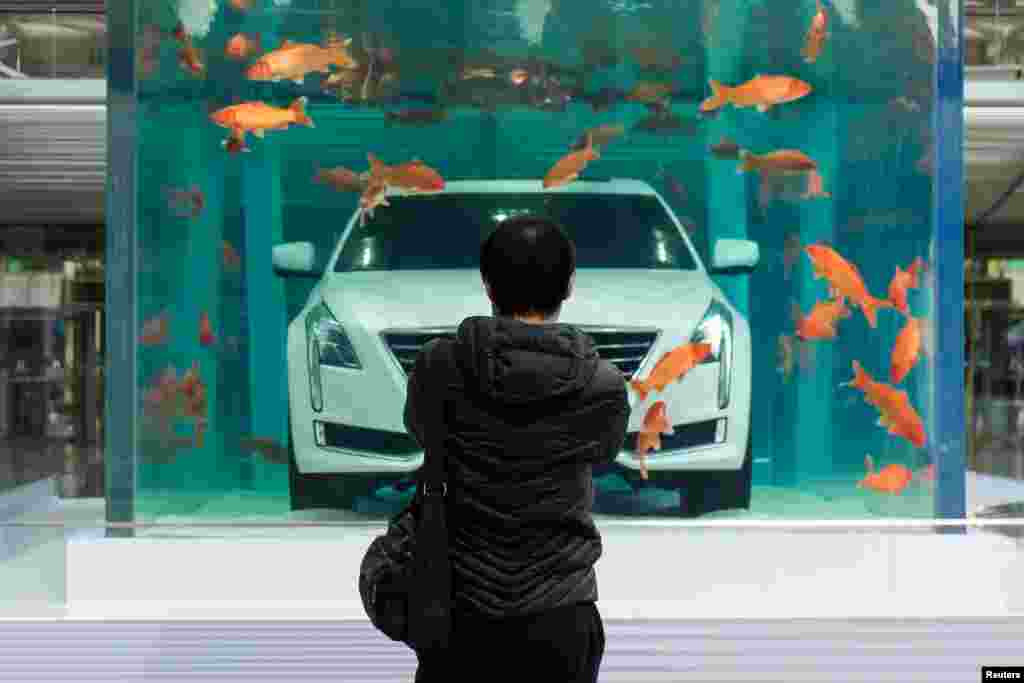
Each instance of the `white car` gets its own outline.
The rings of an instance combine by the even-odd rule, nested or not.
[[[631,482],[640,482],[639,462],[632,452],[644,415],[653,401],[664,400],[675,433],[662,436],[662,448],[647,455],[651,483],[683,490],[682,514],[729,507],[750,507],[751,334],[749,324],[712,281],[681,223],[654,188],[638,179],[582,180],[545,191],[539,180],[449,181],[442,193],[410,195],[389,191],[389,206],[380,206],[363,227],[356,211],[329,257],[307,242],[275,245],[272,262],[278,275],[320,278],[302,310],[287,328],[292,507],[350,507],[356,497],[369,496],[382,485],[409,486],[424,454],[402,424],[408,374],[420,348],[434,336],[453,335],[464,317],[493,314],[479,272],[479,245],[501,220],[521,213],[543,214],[558,221],[574,241],[578,253],[575,286],[558,319],[589,332],[602,356],[621,368],[625,380],[645,376],[665,352],[690,341],[708,341],[714,353],[681,380],[639,402],[635,392],[629,392],[632,409],[626,445],[612,465],[595,467],[595,477],[615,470]],[[748,272],[759,260],[756,242],[722,239],[714,245],[713,266],[725,272]]]

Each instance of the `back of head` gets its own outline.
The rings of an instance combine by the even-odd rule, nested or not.
[[[498,314],[506,316],[534,314],[550,317],[557,313],[569,292],[569,284],[576,267],[575,247],[561,226],[549,219],[535,216],[518,216],[503,222],[481,245],[480,265],[481,275],[490,287]]]

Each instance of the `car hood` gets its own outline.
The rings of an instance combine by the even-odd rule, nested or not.
[[[379,271],[329,274],[320,284],[320,291],[328,307],[339,321],[352,320],[373,331],[399,327],[457,326],[467,317],[493,315],[491,305],[483,287],[479,270],[412,271]],[[564,305],[558,321],[574,325],[665,326],[694,326],[706,310],[715,289],[703,271],[586,269],[577,271],[573,292]]]

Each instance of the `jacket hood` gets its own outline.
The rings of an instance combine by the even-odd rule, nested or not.
[[[541,324],[526,323],[513,318],[475,316],[464,319],[457,331],[455,352],[466,373],[466,382],[492,400],[511,405],[523,405],[579,391],[589,384],[598,369],[600,358],[590,337],[570,325],[561,323]]]

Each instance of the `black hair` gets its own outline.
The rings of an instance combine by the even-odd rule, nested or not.
[[[538,314],[548,318],[558,311],[568,294],[569,284],[576,267],[575,246],[559,224],[549,219],[537,216],[517,216],[502,222],[481,245],[480,260],[480,272],[492,291],[498,315],[515,315]]]

